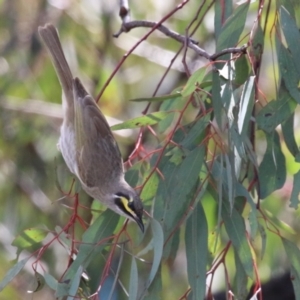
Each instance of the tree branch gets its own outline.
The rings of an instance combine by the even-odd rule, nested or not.
[[[219,57],[229,53],[245,53],[246,49],[247,49],[247,45],[243,45],[242,47],[232,48],[223,49],[223,50],[217,53],[211,55],[205,51],[205,50],[198,46],[198,42],[195,40],[179,34],[169,29],[165,26],[161,24],[157,26],[158,23],[149,21],[137,20],[136,21],[124,22],[125,18],[122,18],[123,23],[119,31],[115,34],[113,36],[117,38],[124,32],[129,32],[131,29],[140,27],[151,28],[156,27],[157,31],[158,30],[167,36],[170,37],[196,52],[198,55],[203,57],[211,61],[215,60]]]

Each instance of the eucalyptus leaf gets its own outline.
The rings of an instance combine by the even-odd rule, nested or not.
[[[285,182],[286,178],[286,168],[285,157],[281,149],[281,145],[278,133],[275,130],[272,135],[266,135],[267,144],[267,148],[262,161],[259,167],[260,192],[260,197],[263,199],[269,195],[276,190],[281,188]]]
[[[202,206],[199,201],[192,213],[189,217],[187,221],[185,233],[186,256],[187,262],[187,270],[189,283],[191,287],[192,293],[192,299],[196,300],[199,299],[204,299],[206,291],[206,267],[208,252],[208,227],[206,218],[205,213]]]

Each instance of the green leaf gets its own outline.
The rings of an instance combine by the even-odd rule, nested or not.
[[[282,238],[283,245],[287,254],[287,257],[290,262],[291,274],[291,278],[293,278],[292,282],[293,284],[296,300],[300,300],[300,251],[297,246],[293,243],[284,238]]]
[[[299,75],[295,67],[295,63],[293,60],[293,58],[288,50],[281,44],[279,55],[279,61],[280,73],[283,79],[285,86],[289,93],[298,104],[300,104],[300,93],[298,89]]]
[[[0,283],[0,291],[2,291],[10,282],[10,281],[14,279],[24,267],[27,262],[31,257],[31,256],[28,257],[23,259],[17,263],[8,271],[3,279]]]
[[[132,99],[129,101],[138,102],[159,102],[167,100],[170,100],[182,97],[182,96],[180,92],[175,93],[177,94],[172,94],[163,96],[148,98],[140,98]]]
[[[161,111],[152,113],[139,117],[138,117],[131,119],[119,124],[117,124],[111,127],[111,130],[115,130],[128,129],[137,128],[150,125],[154,125],[161,121],[171,114],[173,115],[177,113],[176,112],[164,111]]]
[[[215,36],[217,40],[219,36],[219,35],[226,20],[231,16],[233,9],[233,4],[231,0],[225,0],[224,2],[216,1],[214,7],[215,5],[215,16],[214,20]]]
[[[46,229],[38,228],[30,228],[25,230],[13,240],[12,245],[17,247],[21,249],[24,249],[32,246],[44,240],[44,239],[47,235],[50,232]]]
[[[35,272],[35,277],[37,285],[36,288],[32,291],[26,291],[29,293],[34,293],[39,291],[44,287],[45,283],[45,279],[43,275],[38,272]]]
[[[169,161],[168,157],[164,157],[160,163],[159,168],[165,179],[160,181],[157,192],[157,196],[154,205],[154,210],[153,214],[155,219],[159,220],[163,227],[166,240],[167,239],[176,226],[183,215],[188,209],[190,203],[193,199],[194,191],[196,184],[199,179],[199,175],[204,159],[204,155],[205,151],[204,147],[197,147],[186,156],[180,165],[176,165]]]
[[[248,242],[246,230],[244,220],[241,215],[237,212],[235,208],[231,210],[227,201],[222,201],[222,216],[227,233],[240,260],[247,275],[251,278],[253,278],[253,273],[252,256]]]
[[[247,1],[248,2],[242,4],[236,8],[233,12],[233,13],[226,21],[222,28],[217,40],[217,44],[216,48],[217,52],[227,48],[230,47],[235,47],[238,42],[243,31],[245,25],[247,13],[249,8],[249,2]]]
[[[131,267],[130,272],[130,276],[129,293],[129,300],[135,300],[137,299],[138,287],[138,271],[136,261],[134,257],[132,257]]]
[[[204,299],[206,290],[206,265],[208,252],[208,248],[207,244],[208,240],[208,227],[204,210],[200,202],[199,201],[192,213],[187,220],[185,235],[186,252],[187,266],[188,277],[189,283],[191,287],[192,293],[192,299]]]
[[[293,209],[298,209],[298,206],[300,202],[299,200],[300,194],[300,169],[295,175],[294,173],[293,180],[293,187],[290,202],[290,207],[295,208]]]
[[[164,243],[164,236],[162,228],[160,224],[157,220],[153,219],[151,219],[151,226],[153,237],[153,242],[154,254],[152,266],[150,273],[146,282],[147,289],[149,287],[154,279],[160,265],[162,256]]]
[[[248,277],[243,266],[241,262],[238,254],[236,250],[234,248],[234,258],[236,270],[234,286],[235,291],[234,294],[236,299],[247,299],[247,296],[249,292],[247,287]]]
[[[212,93],[212,104],[214,111],[214,115],[216,119],[217,123],[220,128],[222,128],[222,114],[224,111],[223,106],[223,102],[221,96],[221,81],[218,72],[213,72],[213,76]]]
[[[46,284],[52,289],[56,291],[57,287],[57,283],[58,283],[56,279],[51,275],[49,274],[45,274],[44,276]]]
[[[148,292],[146,296],[144,296],[145,292],[137,299],[142,300],[149,300],[158,299],[162,299],[162,280],[161,269],[161,265],[160,265],[156,275],[153,281],[153,282],[147,292]]]
[[[249,77],[250,71],[249,65],[245,55],[242,55],[236,59],[234,63],[235,65],[235,73],[234,84],[238,85],[242,85]]]
[[[239,107],[238,120],[237,119],[239,132],[241,136],[245,138],[248,132],[249,125],[252,112],[254,104],[254,92],[255,76],[250,76],[248,80],[244,84],[242,92],[241,99],[239,103]]]
[[[272,133],[276,127],[285,121],[293,114],[295,109],[297,105],[296,101],[292,98],[283,85],[281,86],[279,92],[279,97],[277,101],[273,100],[266,105],[266,106],[261,109],[256,118],[256,121],[259,129],[261,129],[268,133]]]
[[[295,161],[298,162],[300,162],[299,156],[300,152],[297,145],[295,138],[294,125],[294,116],[295,118],[294,112],[286,121],[281,124],[283,136],[287,147],[292,155],[295,157]]]
[[[112,235],[118,223],[119,219],[119,215],[112,211],[108,209],[98,217],[95,221],[86,231],[83,235],[82,239],[82,243],[80,244],[76,258],[66,272],[61,281],[58,285],[56,296],[61,297],[68,295],[71,287],[73,291],[76,287],[73,285],[73,280],[76,279],[78,274],[79,270],[85,269],[101,252],[107,245],[106,243],[100,243],[100,241],[105,239]],[[74,284],[77,285],[77,281]]]
[[[267,236],[264,226],[259,223],[258,224],[258,228],[261,239],[261,250],[260,259],[262,260],[264,256],[266,248]]]
[[[292,54],[293,62],[297,70],[298,74],[298,78],[299,78],[300,72],[300,63],[299,59],[300,47],[300,33],[296,23],[294,19],[293,19],[285,8],[281,6],[280,11],[281,28],[282,28],[289,50]]]
[[[281,150],[279,135],[275,130],[272,135],[266,135],[267,144],[267,148],[262,161],[259,167],[260,194],[260,196],[263,200],[265,198],[277,189],[281,188],[285,182],[286,178],[286,169],[285,158]]]
[[[181,93],[183,97],[186,97],[190,95],[194,92],[197,87],[203,80],[206,74],[207,68],[207,66],[205,66],[197,70],[191,75],[183,89]]]

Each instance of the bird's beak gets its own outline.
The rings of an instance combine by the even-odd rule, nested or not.
[[[134,219],[140,228],[143,233],[144,233],[144,225],[142,219],[142,217],[136,216]]]

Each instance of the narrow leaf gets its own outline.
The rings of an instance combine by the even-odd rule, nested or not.
[[[290,207],[297,209],[300,202],[300,171],[298,171],[293,177],[293,187],[290,202]]]
[[[282,238],[283,245],[287,254],[287,257],[290,262],[291,273],[291,277],[293,278],[292,282],[293,284],[295,295],[295,300],[300,300],[300,251],[298,247],[293,243],[284,238]]]
[[[237,212],[234,207],[231,212],[227,201],[222,201],[222,216],[227,233],[237,253],[245,271],[247,275],[251,278],[253,278],[253,273],[252,256],[246,235],[246,230],[244,220],[241,215]]]
[[[286,179],[286,169],[285,158],[281,150],[280,142],[278,133],[276,131],[271,135],[266,135],[267,144],[267,148],[265,154],[261,163],[259,167],[260,193],[260,198],[264,199],[274,191],[282,187]]]
[[[27,262],[31,257],[30,256],[28,257],[23,259],[17,263],[8,271],[3,279],[0,283],[0,291],[2,291],[10,282],[12,280],[16,277],[23,268]]]
[[[138,287],[138,271],[136,261],[134,257],[132,257],[131,267],[130,274],[129,294],[129,300],[135,300],[137,299]]]
[[[175,114],[175,112],[165,111],[158,111],[160,112],[156,112],[139,117],[134,118],[126,121],[122,123],[111,126],[111,130],[116,130],[127,129],[138,128],[144,126],[150,125],[154,125],[166,118],[167,116],[171,114]]]
[[[229,47],[234,47],[238,42],[245,25],[247,13],[249,8],[249,1],[246,2],[248,3],[244,3],[237,7],[234,11],[232,15],[228,18],[223,26],[218,38],[216,47],[217,51],[219,51]]]
[[[151,227],[153,236],[153,240],[154,254],[152,266],[149,276],[146,283],[147,288],[149,287],[154,279],[160,265],[161,260],[163,251],[164,240],[164,236],[162,228],[160,224],[157,220],[153,219],[151,219]]]
[[[185,235],[186,252],[187,264],[188,280],[192,290],[192,299],[196,300],[199,299],[204,299],[206,290],[206,268],[208,249],[208,227],[206,217],[201,203],[199,201],[197,205],[194,209],[193,213],[189,217],[187,221]]]

